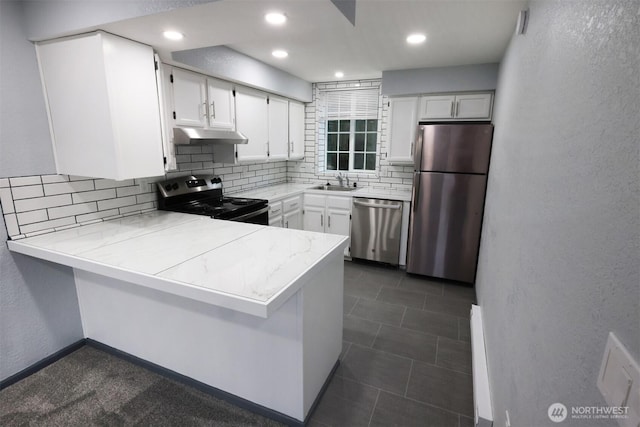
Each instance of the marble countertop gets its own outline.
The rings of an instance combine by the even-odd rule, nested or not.
[[[9,242],[9,250],[147,287],[266,318],[303,286],[303,277],[322,265],[329,254],[342,252],[347,243],[348,237],[211,219],[209,217],[162,211],[154,212],[117,219]]]
[[[309,184],[287,183],[285,184],[280,184],[232,194],[231,195],[235,197],[241,197],[265,199],[271,203],[285,198],[301,194],[308,192],[316,194],[335,195],[384,199],[406,201],[411,201],[412,191],[407,191],[388,189],[379,189],[368,187],[361,187],[349,192],[335,192],[320,190],[313,190],[312,188],[323,183]]]

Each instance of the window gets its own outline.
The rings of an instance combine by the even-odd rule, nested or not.
[[[325,161],[326,171],[375,171],[379,125],[378,120],[378,112],[379,96],[378,89],[356,89],[352,90],[326,91],[326,156]]]
[[[327,157],[326,162],[328,170],[350,171],[351,170],[376,170],[376,164],[378,119],[356,119],[354,120],[327,120]]]

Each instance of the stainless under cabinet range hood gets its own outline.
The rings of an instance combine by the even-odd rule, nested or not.
[[[215,144],[248,144],[248,138],[238,131],[206,129],[190,128],[176,127],[173,129],[174,133],[174,144],[179,145],[192,145]]]

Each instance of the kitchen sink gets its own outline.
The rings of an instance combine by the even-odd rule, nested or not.
[[[321,185],[317,186],[310,188],[316,190],[333,191],[352,191],[357,189],[357,187],[345,187],[334,185]]]

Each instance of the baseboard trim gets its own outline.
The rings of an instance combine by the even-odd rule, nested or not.
[[[83,347],[86,343],[86,339],[82,339],[50,355],[17,373],[1,381],[0,382],[0,391],[36,373],[42,369],[54,363],[64,357]]]
[[[251,412],[290,426],[300,427],[304,426],[313,412],[339,364],[339,361],[337,361],[314,403],[307,417],[304,422],[250,401],[201,382],[161,366],[132,355],[94,340],[87,338],[86,344],[105,352],[128,361],[165,377],[189,386],[241,408],[245,409]]]
[[[334,375],[340,364],[340,358],[335,363],[330,373],[326,379],[311,407],[304,422],[304,425],[307,425],[320,401],[325,392],[329,385]]]

